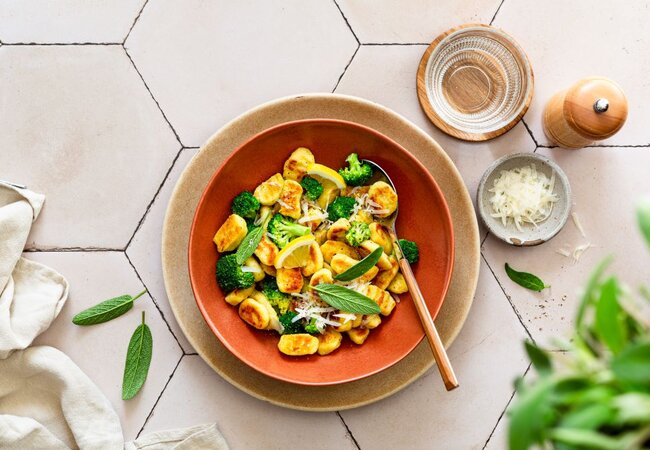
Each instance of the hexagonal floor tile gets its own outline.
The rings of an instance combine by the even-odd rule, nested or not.
[[[647,264],[640,263],[648,260],[648,252],[637,229],[635,214],[635,204],[643,194],[647,195],[647,169],[650,165],[650,154],[646,148],[592,148],[579,151],[572,151],[560,149],[539,149],[538,152],[555,160],[566,173],[571,183],[575,211],[587,237],[583,238],[571,219],[560,233],[550,241],[540,246],[523,249],[507,245],[490,236],[484,243],[483,253],[532,335],[539,344],[557,348],[552,339],[556,336],[568,338],[573,328],[573,319],[579,300],[579,291],[585,284],[593,268],[608,255],[615,255],[615,260],[610,272],[620,275],[622,280],[634,288],[647,279]],[[503,266],[506,261],[517,270],[535,273],[552,287],[540,293],[527,290],[517,285],[506,276]],[[560,248],[565,246],[572,250],[579,245],[589,242],[596,247],[586,250],[578,263],[556,252]]]
[[[420,107],[417,96],[415,76],[420,59],[427,46],[362,46],[351,63],[336,89],[337,93],[354,95],[366,98],[391,108],[413,122],[433,137],[449,155],[459,170],[474,202],[478,183],[484,171],[491,162],[509,153],[534,151],[535,145],[523,124],[519,124],[507,133],[495,139],[480,143],[465,142],[451,137],[437,129],[428,119]]]
[[[411,0],[406,8],[404,3],[399,0],[338,0],[338,3],[353,29],[362,43],[429,43],[440,33],[452,27],[466,23],[489,23],[500,4],[500,0],[474,0],[459,2],[432,2],[428,0]]]
[[[0,165],[3,179],[26,185],[47,197],[44,209],[28,240],[28,247],[97,247],[120,248],[125,246],[162,180],[179,148],[177,140],[121,47],[116,46],[1,46],[0,51],[0,84],[3,90],[0,118],[4,130],[15,131],[0,133]]]
[[[61,0],[54,2],[46,0],[5,0],[0,3],[0,40],[4,43],[83,43],[122,42],[125,38],[145,0],[114,0],[110,1],[98,0]]]
[[[153,298],[159,306],[180,344],[186,352],[194,351],[181,330],[170,308],[164,284],[161,263],[161,240],[163,223],[168,203],[177,180],[185,167],[198,150],[194,149],[183,149],[168,176],[155,201],[126,251],[129,257]]]
[[[355,449],[356,447],[346,434],[346,429],[336,413],[309,413],[281,408],[256,399],[240,391],[225,381],[203,362],[199,356],[184,356],[169,385],[163,394],[152,416],[144,428],[143,433],[164,429],[188,426],[203,423],[216,422],[232,449],[277,448],[290,448],[302,445],[311,449]]]
[[[452,346],[449,355],[460,382],[460,388],[446,393],[436,368],[431,369],[426,375],[400,393],[376,404],[341,413],[361,448],[456,449],[480,449],[484,445],[512,395],[514,378],[524,372],[528,364],[522,344],[526,334],[500,288],[486,266],[482,264],[476,297],[467,321],[459,336]]]
[[[35,345],[51,345],[66,353],[98,386],[116,410],[121,420],[125,440],[134,439],[147,417],[177,364],[182,352],[150,298],[146,295],[136,300],[133,309],[122,316],[106,323],[87,327],[74,326],[70,320],[77,313],[105,299],[128,293],[134,295],[144,289],[122,252],[49,252],[45,253],[28,253],[26,257],[50,266],[65,276],[70,284],[70,297],[53,325],[35,341]],[[148,377],[142,389],[134,399],[125,402],[121,398],[121,387],[126,353],[131,335],[141,321],[141,310],[146,312],[146,322],[151,329],[153,338],[153,356]]]
[[[650,49],[650,36],[647,31],[649,14],[647,2],[640,0],[625,1],[625,8],[616,2],[583,0],[573,1],[553,0],[541,2],[533,0],[519,1],[505,1],[493,24],[512,34],[527,52],[535,73],[535,95],[526,119],[540,145],[550,143],[544,134],[542,124],[543,108],[552,95],[587,76],[599,75],[608,77],[618,82],[627,94],[629,105],[628,122],[618,134],[602,143],[611,144],[650,144],[650,129],[646,126],[650,119],[650,111],[647,107],[650,96],[645,74],[650,71],[650,60],[647,56]],[[568,40],[567,31],[572,36]]]
[[[198,146],[229,120],[260,103],[282,96],[317,91],[331,91],[358,45],[333,2],[312,2],[308,5],[299,0],[280,3],[271,2],[185,1],[160,0],[147,5],[126,43],[126,48],[186,146]],[[264,18],[260,20],[248,20],[252,17]]]

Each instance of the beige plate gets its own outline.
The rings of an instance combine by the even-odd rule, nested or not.
[[[396,392],[413,382],[433,365],[433,357],[425,339],[415,350],[399,363],[380,373],[358,381],[336,386],[304,386],[287,383],[266,376],[252,369],[232,355],[216,338],[205,323],[196,305],[189,281],[187,255],[189,232],[195,208],[210,177],[228,155],[243,142],[260,131],[284,122],[312,118],[326,118],[346,120],[363,124],[389,136],[415,155],[432,173],[444,194],[451,212],[456,240],[454,271],[447,296],[435,322],[447,348],[459,333],[471,306],[478,278],[480,258],[478,227],[470,197],[460,175],[450,159],[437,143],[417,127],[395,113],[377,104],[354,97],[329,94],[314,94],[280,99],[267,103],[245,113],[232,121],[212,136],[184,170],[175,188],[166,213],[162,239],[162,261],[165,284],[171,307],[181,328],[196,351],[218,374],[235,386],[255,397],[288,408],[313,411],[332,411],[352,408],[375,402]]]

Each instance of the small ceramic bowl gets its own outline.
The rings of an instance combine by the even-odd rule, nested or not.
[[[567,176],[557,164],[543,156],[532,153],[519,153],[505,156],[494,162],[485,172],[479,184],[477,192],[477,203],[480,216],[485,225],[494,236],[509,244],[520,246],[532,246],[541,244],[551,239],[563,228],[567,221],[570,213],[572,203],[570,186]],[[555,172],[555,180],[554,193],[560,198],[553,206],[551,214],[547,219],[536,226],[532,224],[525,224],[522,231],[518,230],[511,220],[505,227],[500,219],[491,216],[492,208],[489,201],[491,194],[489,190],[493,185],[495,180],[500,174],[502,170],[509,170],[532,164],[539,170],[549,177]]]

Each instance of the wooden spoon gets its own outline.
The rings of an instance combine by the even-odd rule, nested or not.
[[[382,220],[382,224],[386,227],[392,240],[398,262],[402,273],[404,277],[426,335],[445,386],[448,391],[458,388],[459,384],[445,349],[426,304],[415,277],[408,261],[404,256],[397,237],[395,226],[398,213],[398,207],[393,214]],[[363,160],[372,166],[376,174],[379,174],[392,188],[396,192],[396,188],[387,173],[377,164],[369,160]]]

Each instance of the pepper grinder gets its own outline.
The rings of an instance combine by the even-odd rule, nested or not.
[[[576,149],[590,145],[597,141],[611,137],[624,125],[628,114],[628,103],[625,95],[620,86],[611,80],[603,77],[590,77],[581,80],[569,88],[557,93],[550,99],[545,108],[543,118],[545,135],[553,142],[561,147]]]

